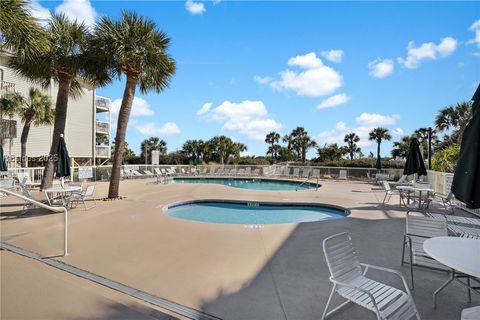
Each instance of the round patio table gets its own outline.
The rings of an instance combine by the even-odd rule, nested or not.
[[[67,194],[72,194],[70,193],[81,191],[83,187],[79,186],[66,186],[64,187],[55,187],[49,188],[44,190],[45,195],[50,206],[52,206],[51,197],[50,199],[49,194],[59,194],[62,201],[62,206],[66,206],[67,204]]]
[[[434,307],[436,307],[436,296],[441,291],[450,283],[455,280],[468,288],[468,294],[469,302],[471,302],[471,291],[480,295],[480,293],[470,286],[470,276],[480,278],[480,240],[476,239],[471,239],[456,237],[435,237],[426,240],[423,245],[424,251],[433,258],[451,269],[451,276],[440,288],[435,291],[433,295]],[[466,284],[458,279],[464,278],[468,279]]]

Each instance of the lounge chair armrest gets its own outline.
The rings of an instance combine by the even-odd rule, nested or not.
[[[363,275],[364,274],[365,275],[368,270],[368,269],[372,269],[385,272],[394,274],[398,276],[402,281],[404,286],[407,291],[408,294],[411,295],[410,292],[408,285],[402,273],[396,270],[391,269],[383,267],[373,265],[362,263],[359,264],[365,268]]]

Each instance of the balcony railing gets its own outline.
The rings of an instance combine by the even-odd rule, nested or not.
[[[110,123],[101,121],[96,120],[96,132],[102,134],[109,134],[110,132]]]
[[[110,156],[110,147],[108,146],[96,146],[96,157],[99,158],[109,158]]]
[[[0,138],[3,139],[12,139],[17,137],[17,121],[15,120],[2,119],[1,123],[0,124]]]
[[[99,97],[97,97],[95,103],[96,107],[103,110],[108,111],[110,110],[110,100],[105,98]]]
[[[14,92],[15,90],[15,84],[10,82],[4,81],[0,81],[0,96],[2,96],[7,93],[10,92]]]

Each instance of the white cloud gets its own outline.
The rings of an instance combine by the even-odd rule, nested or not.
[[[399,117],[398,115],[384,116],[386,115],[364,113],[356,118],[357,126],[353,128],[348,127],[345,122],[338,122],[334,129],[324,131],[318,134],[317,141],[320,145],[336,143],[340,145],[344,145],[344,138],[346,134],[353,132],[357,134],[360,138],[360,141],[356,144],[362,148],[366,148],[372,146],[374,143],[368,139],[372,129],[379,126],[387,126],[395,125]],[[403,130],[399,127],[394,129],[390,129],[393,135],[403,135]]]
[[[138,97],[134,97],[131,114],[132,117],[150,116],[155,114],[154,110],[151,107],[147,101],[143,99]],[[123,99],[117,99],[112,102],[112,115],[117,116],[119,112],[122,100]]]
[[[206,11],[204,3],[199,2],[195,2],[192,0],[187,0],[185,4],[185,7],[188,12],[193,15],[203,15]]]
[[[446,57],[452,54],[456,49],[458,44],[457,40],[451,37],[447,37],[442,39],[440,43],[438,44],[431,42],[421,44],[419,47],[416,47],[414,42],[410,41],[407,47],[408,52],[406,58],[398,58],[398,62],[407,68],[412,69],[417,68],[421,65],[421,61],[425,59],[429,59],[434,60],[440,57]]]
[[[337,71],[330,67],[324,65],[314,52],[301,56],[297,56],[288,60],[288,66],[298,67],[304,70],[300,71],[296,71],[287,69],[280,72],[280,80],[275,80],[270,82],[271,87],[278,90],[289,90],[294,91],[298,96],[319,97],[329,95],[333,93],[337,89],[343,85],[343,78]]]
[[[476,21],[470,26],[469,30],[475,33],[475,38],[467,42],[470,44],[476,44],[480,49],[480,19]]]
[[[83,23],[88,26],[92,26],[95,22],[97,15],[96,11],[92,6],[89,0],[64,0],[60,5],[56,7],[55,11],[58,15],[58,13],[64,13],[69,19],[76,20]]]
[[[170,122],[168,122],[159,127],[154,123],[139,124],[137,123],[133,125],[141,134],[148,136],[165,136],[178,135],[182,132],[181,131],[179,127],[176,123]]]
[[[200,116],[206,113],[210,110],[213,105],[212,103],[206,103],[198,110],[197,111],[196,115]]]
[[[338,63],[341,63],[344,53],[344,51],[339,49],[335,49],[333,50],[325,51],[321,52],[321,55],[327,59],[327,60]]]
[[[41,25],[46,25],[51,15],[50,11],[35,0],[33,0],[26,5],[28,9],[32,15],[34,17],[38,20]]]
[[[267,109],[262,101],[252,101],[246,100],[239,103],[225,101],[217,107],[209,109],[207,118],[214,121],[223,123],[222,128],[223,130],[234,131],[241,133],[254,140],[263,140],[268,132],[273,131],[277,131],[281,129],[282,125],[273,119],[269,117]]]
[[[379,114],[366,113],[362,113],[359,117],[356,118],[357,123],[361,125],[367,126],[381,126],[392,125],[396,123],[396,121],[400,118],[399,116],[394,114],[390,116],[387,116]]]
[[[404,134],[404,130],[401,128],[396,128],[392,130],[391,131],[393,136],[402,137]]]
[[[370,75],[377,78],[384,78],[392,74],[394,70],[394,61],[390,59],[377,59],[368,63],[368,67],[370,71],[369,74]]]
[[[274,78],[268,77],[263,77],[256,75],[255,75],[253,79],[258,83],[261,84],[266,84],[270,83],[273,79]]]
[[[338,94],[330,97],[322,101],[317,107],[318,109],[322,109],[331,108],[347,103],[350,99],[346,94],[342,93],[343,94]]]

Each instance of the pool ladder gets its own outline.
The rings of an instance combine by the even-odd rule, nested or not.
[[[298,190],[301,186],[305,184],[312,178],[314,177],[312,176],[309,177],[299,185],[296,187],[295,191],[299,191]],[[318,191],[319,180],[319,176],[317,176],[316,179],[316,191]]]

